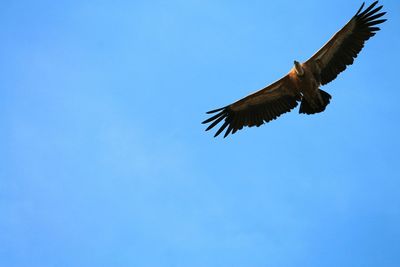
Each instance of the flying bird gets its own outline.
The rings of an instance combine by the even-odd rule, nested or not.
[[[207,112],[207,114],[216,114],[201,123],[205,124],[211,123],[206,130],[207,131],[222,122],[214,137],[218,135],[226,129],[224,137],[234,133],[246,126],[249,127],[258,126],[277,118],[282,114],[292,110],[300,103],[299,113],[306,114],[314,114],[324,111],[332,96],[319,88],[335,79],[347,66],[351,65],[363,47],[365,42],[381,29],[376,26],[382,23],[387,19],[380,19],[386,12],[379,12],[383,6],[376,7],[379,1],[376,1],[364,10],[364,2],[357,12],[342,29],[337,32],[323,47],[304,63],[294,61],[294,65],[288,74],[270,85],[227,106]]]

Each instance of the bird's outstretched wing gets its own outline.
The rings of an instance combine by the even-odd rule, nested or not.
[[[282,114],[288,112],[297,106],[297,101],[301,101],[301,95],[295,90],[292,87],[289,75],[286,76],[274,83],[248,96],[225,107],[207,112],[207,114],[217,113],[217,114],[202,122],[204,124],[211,123],[206,130],[206,132],[222,121],[223,123],[216,133],[214,137],[218,136],[222,131],[226,130],[224,137],[228,136],[231,132],[233,135],[236,131],[241,129],[245,126],[249,127],[262,125],[264,123],[275,119]]]
[[[363,47],[365,42],[381,29],[376,25],[383,23],[387,19],[380,19],[386,12],[377,13],[382,9],[383,5],[376,7],[379,1],[376,1],[363,11],[364,3],[363,3],[359,10],[345,26],[339,31],[316,53],[305,63],[315,62],[319,68],[321,83],[323,85],[328,83],[336,78],[338,74],[345,70],[347,66],[352,64],[354,60]]]

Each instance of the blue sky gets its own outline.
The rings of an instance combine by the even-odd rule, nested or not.
[[[334,97],[325,112],[312,116],[299,115],[297,110],[259,128],[246,129],[226,139],[212,137],[199,122],[206,118],[205,111],[228,104],[274,81],[288,72],[295,60],[304,61],[326,42],[358,10],[361,1],[276,1],[272,3],[265,1],[5,1],[0,10],[0,104],[1,108],[0,155],[0,266],[14,267],[81,266],[195,267],[230,266],[262,267],[323,266],[400,266],[400,186],[399,155],[400,145],[398,68],[400,40],[400,3],[394,0],[382,1],[388,20],[377,35],[369,41],[353,65],[325,88]]]

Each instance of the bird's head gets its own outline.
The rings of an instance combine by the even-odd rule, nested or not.
[[[301,64],[302,63],[297,62],[299,61],[294,60],[294,67],[297,75],[299,76],[303,76],[304,74],[304,70]]]

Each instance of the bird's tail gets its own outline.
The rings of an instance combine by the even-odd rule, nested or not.
[[[322,90],[319,90],[319,93],[321,97],[321,101],[317,100],[315,104],[317,105],[310,105],[307,101],[304,97],[301,103],[299,113],[308,114],[313,114],[321,112],[325,110],[326,106],[330,103],[331,95],[326,92]]]

